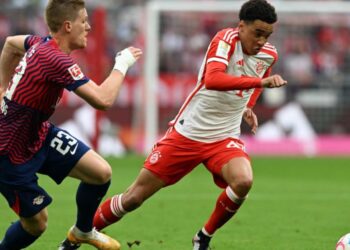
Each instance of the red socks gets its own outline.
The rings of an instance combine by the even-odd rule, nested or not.
[[[230,187],[227,187],[225,191],[221,193],[216,203],[216,207],[202,230],[210,236],[215,233],[215,231],[225,224],[229,220],[230,220],[239,208],[245,199],[245,197],[241,198],[236,195]],[[95,214],[93,224],[96,229],[100,230],[120,220],[127,211],[124,210],[121,202],[122,194],[116,195],[111,198],[106,200],[97,210]]]
[[[243,202],[245,198],[240,198],[234,193],[230,187],[227,187],[225,191],[221,193],[217,201],[216,206],[211,216],[204,227],[205,231],[208,235],[209,236],[213,235],[217,229],[218,229],[222,226],[230,219],[231,219],[238,209]]]
[[[120,220],[126,212],[123,208],[121,202],[121,200],[122,194],[120,195],[116,195],[111,198],[108,199],[100,205],[95,214],[93,222],[93,226],[99,231],[104,228]]]

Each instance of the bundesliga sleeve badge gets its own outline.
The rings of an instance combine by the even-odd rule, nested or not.
[[[227,43],[221,40],[218,45],[217,51],[216,52],[216,56],[221,57],[227,59],[228,59],[228,56],[231,46]]]
[[[77,64],[76,64],[72,65],[72,66],[68,68],[68,70],[73,79],[77,81],[78,80],[80,80],[84,78],[84,75],[80,68]]]

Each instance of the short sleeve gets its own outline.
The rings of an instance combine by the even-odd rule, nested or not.
[[[55,54],[55,58],[52,58],[50,65],[52,74],[49,76],[51,81],[57,84],[62,86],[68,90],[73,91],[90,80],[83,72],[79,66],[70,56],[63,53]]]
[[[216,34],[216,35],[212,40],[209,47],[208,52],[207,59],[207,63],[214,61],[223,63],[227,66],[234,50],[235,40],[238,36],[238,32],[233,29],[224,29]]]
[[[26,51],[35,44],[43,40],[45,38],[35,35],[30,35],[28,36],[27,36],[24,43],[24,47]]]

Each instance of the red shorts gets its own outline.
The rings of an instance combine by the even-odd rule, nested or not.
[[[230,138],[220,141],[212,143],[205,143],[192,140],[185,137],[178,133],[174,128],[170,128],[165,136],[159,141],[155,145],[151,153],[144,162],[144,167],[152,172],[166,183],[166,185],[172,185],[194,169],[198,164],[203,163],[205,166],[213,175],[215,183],[220,187],[224,188],[228,185],[222,178],[221,168],[231,159],[237,157],[244,157],[250,160],[248,155],[244,152],[244,143],[238,139]]]

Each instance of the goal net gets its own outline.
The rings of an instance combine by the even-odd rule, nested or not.
[[[287,88],[275,90],[265,90],[256,107],[259,112],[260,125],[274,118],[275,112],[282,106],[289,103],[296,103],[304,113],[316,135],[333,134],[350,134],[349,123],[344,118],[350,114],[349,105],[350,81],[350,28],[350,2],[333,2],[277,1],[272,3],[276,9],[278,20],[274,32],[269,41],[276,46],[279,52],[279,61],[274,68],[274,73],[278,73],[288,80]],[[210,40],[220,29],[237,26],[238,20],[238,11],[244,2],[240,1],[161,1],[149,1],[146,7],[145,37],[146,41],[145,68],[145,100],[143,110],[145,133],[144,151],[148,152],[159,137],[167,128],[167,124],[175,115],[188,94],[193,88],[196,82],[197,73]],[[282,130],[287,135],[296,131],[287,127]],[[250,130],[243,127],[242,131],[243,135]]]

